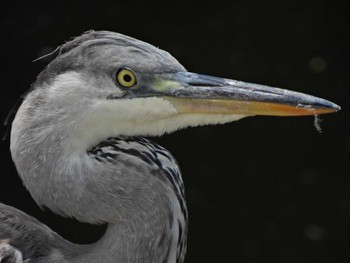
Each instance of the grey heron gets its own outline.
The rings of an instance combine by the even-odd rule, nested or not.
[[[259,115],[291,116],[324,114],[339,111],[339,106],[327,100],[296,92],[261,85],[187,72],[179,62],[168,53],[149,44],[118,33],[103,31],[89,31],[59,47],[57,55],[39,75],[20,106],[12,123],[10,151],[19,175],[25,186],[39,206],[48,208],[58,214],[92,224],[107,223],[108,227],[103,237],[94,244],[82,245],[71,243],[32,217],[10,206],[0,204],[0,262],[61,263],[99,262],[103,263],[116,262],[184,262],[188,217],[183,183],[177,162],[168,150],[141,136],[157,136],[187,127],[228,123],[248,116]]]

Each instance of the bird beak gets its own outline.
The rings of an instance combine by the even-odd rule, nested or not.
[[[172,103],[179,113],[233,114],[250,116],[257,115],[290,116],[315,115],[330,113],[340,110],[339,106],[329,101],[319,98],[301,93],[267,86],[227,79],[187,72],[180,72],[178,73],[153,75],[148,85],[143,90],[143,95],[150,96],[161,96]]]

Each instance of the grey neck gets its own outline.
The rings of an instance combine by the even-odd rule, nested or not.
[[[73,125],[62,112],[40,110],[41,116],[32,115],[35,100],[31,98],[24,101],[13,122],[11,136],[11,153],[19,174],[27,188],[36,202],[58,214],[92,224],[109,223],[104,237],[93,245],[81,246],[81,254],[64,253],[69,257],[68,262],[121,262],[125,263],[140,262],[175,262],[178,258],[182,262],[186,246],[187,214],[181,177],[176,161],[167,150],[146,140],[106,140],[92,149],[76,150],[72,145],[76,140]],[[67,247],[66,251],[73,251]]]
[[[172,249],[171,244],[172,238],[170,229],[172,224],[172,217],[166,214],[167,210],[169,213],[169,208],[164,204],[164,209],[158,209],[162,206],[157,207],[154,212],[158,212],[162,214],[157,221],[151,222],[148,219],[140,217],[137,221],[131,223],[126,221],[113,224],[109,224],[103,237],[95,243],[90,245],[85,246],[80,255],[68,262],[77,263],[85,262],[88,263],[114,263],[119,262],[126,263],[147,262],[151,263],[170,262],[176,262],[176,258],[171,259],[170,254]]]
[[[159,263],[157,262],[175,263],[178,257],[179,221],[182,217],[181,208],[176,195],[171,185],[167,183],[163,170],[155,167],[153,163],[143,163],[142,159],[129,155],[126,148],[119,152],[115,152],[117,148],[102,147],[101,156],[87,152],[77,155],[67,155],[67,151],[62,150],[65,145],[64,141],[58,141],[51,144],[53,148],[49,149],[42,147],[43,143],[25,144],[13,140],[17,144],[12,144],[12,153],[18,170],[26,186],[39,205],[44,205],[56,213],[75,218],[81,221],[94,224],[103,223],[108,223],[108,227],[104,236],[94,244],[81,246],[68,245],[61,251],[67,262],[78,263],[84,262],[99,263],[120,262],[125,263],[142,262]],[[80,252],[72,254],[72,247],[78,248]],[[135,148],[130,148],[131,153],[135,152]],[[34,137],[29,132],[25,135]],[[129,142],[125,147],[133,144]]]

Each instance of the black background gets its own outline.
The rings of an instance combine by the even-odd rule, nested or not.
[[[342,112],[321,117],[322,134],[316,131],[313,117],[253,117],[221,126],[190,129],[154,139],[173,153],[180,163],[186,187],[190,217],[187,262],[350,262],[350,186],[349,159],[350,153],[349,102],[350,70],[349,63],[349,6],[342,0],[322,1],[252,1],[248,0],[172,2],[98,1],[44,1],[2,1],[0,6],[1,44],[1,88],[0,119],[4,120],[11,107],[32,82],[48,61],[43,60],[33,63],[32,60],[54,49],[59,45],[89,29],[114,31],[126,34],[151,43],[170,52],[190,71],[291,89],[325,98],[342,106]],[[17,176],[9,152],[9,141],[0,143],[0,201],[14,206],[34,216],[71,241],[85,243],[94,241],[103,233],[104,227],[92,227],[39,210]],[[2,135],[6,128],[1,128]]]

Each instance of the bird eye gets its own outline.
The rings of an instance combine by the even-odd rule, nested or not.
[[[117,72],[117,74],[116,78],[118,83],[123,87],[129,88],[135,85],[136,83],[136,77],[134,73],[131,70],[123,68]]]

